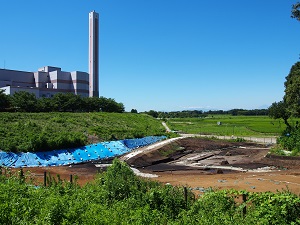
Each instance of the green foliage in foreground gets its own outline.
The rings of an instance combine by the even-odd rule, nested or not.
[[[254,224],[300,224],[300,197],[289,192],[267,193],[253,193],[230,190],[226,191],[210,191],[195,200],[189,190],[185,200],[183,188],[160,184],[156,182],[146,180],[136,177],[131,170],[125,163],[115,160],[110,168],[96,178],[94,182],[81,187],[75,184],[53,180],[47,187],[37,187],[24,183],[23,179],[12,177],[8,178],[0,174],[0,224],[205,224],[209,225],[230,224],[234,225],[241,224],[247,225]],[[242,194],[246,194],[247,202],[237,204],[236,197]],[[246,206],[246,213],[242,212]]]
[[[2,113],[0,115],[0,149],[7,151],[21,152],[34,151],[42,151],[82,146],[92,142],[131,138],[137,138],[154,135],[164,135],[165,130],[160,121],[158,121],[150,116],[143,114],[119,113],[61,113]]]
[[[177,130],[181,131],[185,133],[204,134],[209,134],[231,136],[231,135],[238,136],[272,136],[281,134],[285,130],[286,126],[282,120],[274,120],[266,116],[238,116],[219,115],[215,115],[205,118],[180,118],[169,119],[167,123],[171,130]],[[221,121],[221,125],[216,124]]]

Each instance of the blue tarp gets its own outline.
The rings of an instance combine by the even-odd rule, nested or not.
[[[138,139],[127,139],[123,140],[123,142],[128,148],[133,149],[141,147],[146,146],[159,141],[162,140],[162,136],[148,136],[150,137],[146,137]],[[164,135],[163,138],[166,138]]]
[[[20,168],[18,167],[26,167],[49,166],[57,166],[75,164],[89,161],[94,160],[98,160],[105,159],[122,155],[131,151],[134,149],[152,144],[166,138],[165,136],[152,136],[136,139],[128,139],[117,141],[103,142],[89,145],[78,148],[62,150],[58,150],[43,152],[29,153],[31,152],[24,153],[0,152],[0,166]]]

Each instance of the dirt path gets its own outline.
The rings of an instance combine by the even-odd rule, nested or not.
[[[210,138],[214,137],[221,140],[229,140],[239,138],[241,138],[247,141],[259,143],[266,144],[276,144],[277,140],[277,137],[257,137],[239,136],[228,136],[210,135],[192,134],[179,134],[183,137],[205,137]]]
[[[161,172],[156,173],[159,177],[152,179],[165,183],[169,183],[173,185],[185,186],[190,187],[194,190],[200,190],[202,191],[208,188],[219,189],[228,189],[245,190],[253,192],[262,192],[269,191],[273,192],[285,190],[289,190],[294,193],[300,194],[300,174],[298,170],[296,171],[278,171],[255,173],[248,172],[246,173],[220,174],[204,174],[200,172],[196,171],[183,171]]]

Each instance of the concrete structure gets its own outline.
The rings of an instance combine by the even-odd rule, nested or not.
[[[12,95],[18,91],[27,91],[31,93],[34,93],[37,98],[44,97],[51,97],[57,93],[72,93],[86,97],[99,97],[99,15],[94,11],[89,13],[89,36],[90,34],[89,43],[89,73],[77,71],[71,72],[62,71],[61,68],[48,66],[42,67],[35,72],[19,71],[14,70],[0,69],[0,89],[4,90],[6,94]]]
[[[89,13],[89,79],[90,83],[89,90],[89,96],[92,97],[99,97],[99,14],[94,11],[93,11]]]
[[[12,95],[18,91],[27,91],[31,93],[34,93],[37,98],[42,97],[51,97],[57,93],[68,93],[68,92],[80,95],[84,97],[89,97],[89,78],[88,73],[76,71],[72,72],[66,72],[61,70],[61,68],[55,67],[46,66],[41,68],[36,72],[17,71],[13,70],[0,69],[0,89],[4,90],[6,94]]]

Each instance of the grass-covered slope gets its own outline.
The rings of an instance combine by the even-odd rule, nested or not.
[[[82,146],[89,143],[130,138],[138,138],[146,136],[159,135],[165,135],[165,130],[160,121],[144,114],[118,113],[0,113],[0,149],[6,151],[21,152],[34,151],[42,151],[66,148]]]

